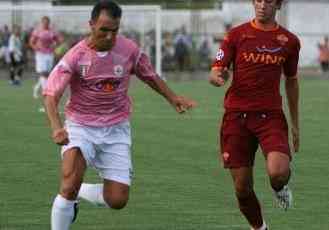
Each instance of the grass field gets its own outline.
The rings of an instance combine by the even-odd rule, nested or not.
[[[178,115],[158,96],[141,83],[134,84],[130,92],[134,99],[134,114],[132,118],[133,136],[133,155],[135,175],[129,203],[124,210],[116,211],[97,208],[85,202],[80,202],[80,212],[76,223],[72,226],[72,230],[187,230],[250,229],[238,211],[230,178],[227,171],[223,170],[217,159],[217,126],[222,114],[223,89],[212,88],[205,82],[195,81],[191,82],[169,83],[175,90],[192,97],[199,102],[199,107],[191,113],[184,115]],[[52,143],[44,114],[37,112],[38,102],[32,99],[32,80],[25,81],[22,87],[12,87],[4,80],[0,80],[0,211],[0,230],[49,230],[49,218],[52,201],[58,190],[59,148]],[[272,229],[289,230],[322,230],[329,229],[329,201],[328,197],[329,185],[329,146],[328,142],[329,112],[329,80],[301,80],[301,149],[294,159],[294,173],[291,186],[294,191],[295,205],[291,210],[285,212],[275,207],[271,190],[264,169],[264,158],[258,153],[255,170],[255,188],[263,207],[266,219]],[[95,171],[89,171],[85,180],[92,182],[99,182]]]

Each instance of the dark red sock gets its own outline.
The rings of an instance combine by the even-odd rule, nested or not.
[[[260,205],[255,193],[253,191],[249,196],[241,198],[238,198],[238,201],[240,210],[246,218],[251,226],[255,228],[258,228],[262,226],[263,222],[262,214]]]

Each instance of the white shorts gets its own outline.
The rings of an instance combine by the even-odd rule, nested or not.
[[[111,180],[125,184],[130,185],[132,179],[133,171],[130,148],[131,144],[131,134],[129,121],[125,121],[109,127],[94,127],[86,126],[67,120],[65,123],[66,129],[69,135],[69,144],[62,147],[61,154],[62,152],[62,157],[65,151],[74,147],[79,147],[89,167],[95,168],[103,179]]]
[[[4,46],[3,45],[0,49],[0,57],[4,59],[6,64],[7,64],[11,63],[10,52],[8,47]]]
[[[54,61],[54,55],[51,53],[45,53],[37,52],[36,51],[35,56],[36,72],[39,73],[50,73],[53,67]]]

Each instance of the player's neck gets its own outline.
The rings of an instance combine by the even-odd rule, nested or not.
[[[262,30],[267,31],[275,30],[278,26],[277,22],[273,19],[274,20],[264,21],[265,22],[261,21],[257,20],[258,19],[253,19],[252,22],[254,26],[258,29]]]
[[[86,40],[86,44],[88,47],[96,52],[110,52],[110,50],[103,50],[98,48],[100,47],[97,47],[97,43],[93,38],[91,35],[87,37]]]
[[[93,50],[97,51],[95,42],[94,41],[91,35],[86,38],[86,43],[89,48]]]

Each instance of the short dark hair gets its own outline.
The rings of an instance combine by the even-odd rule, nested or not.
[[[46,21],[50,22],[50,18],[48,16],[44,16],[43,15],[42,20],[48,20]]]
[[[94,5],[94,6],[91,13],[91,20],[97,20],[102,10],[107,10],[105,11],[109,14],[108,15],[114,18],[121,18],[122,13],[122,9],[121,8],[116,2],[107,0],[102,0],[100,1]]]

